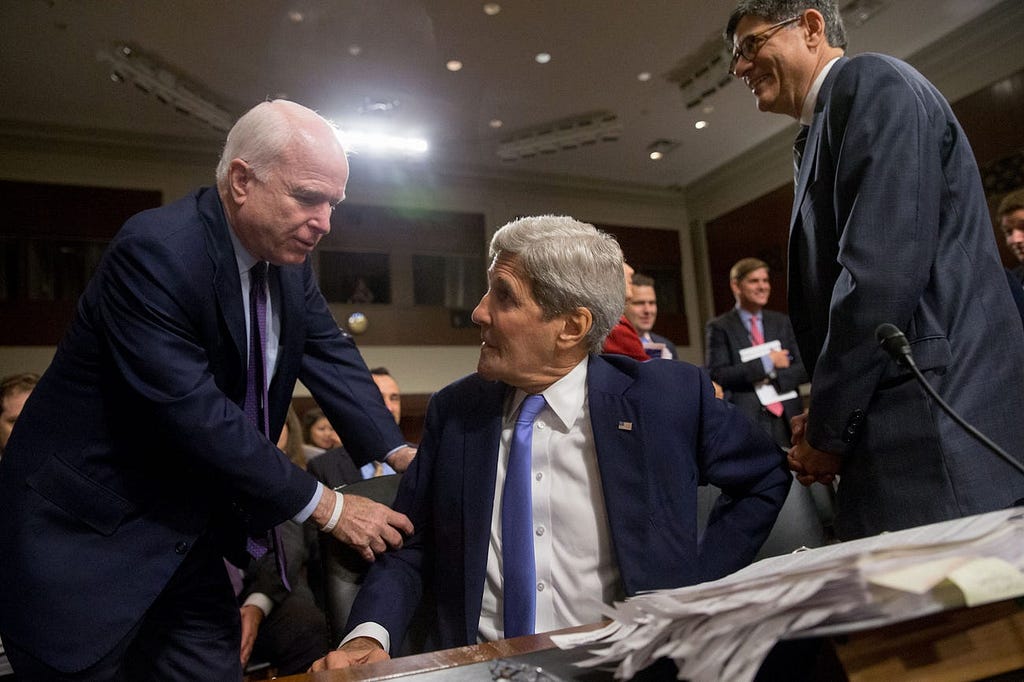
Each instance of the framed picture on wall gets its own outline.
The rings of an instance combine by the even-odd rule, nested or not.
[[[391,304],[391,274],[388,254],[374,253],[358,253],[335,251],[321,251],[319,255],[319,277],[321,290],[328,302],[337,303],[366,304]]]

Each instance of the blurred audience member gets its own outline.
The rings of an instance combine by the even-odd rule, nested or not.
[[[618,321],[607,336],[602,347],[602,353],[625,355],[640,361],[645,361],[649,359],[641,341],[638,333],[626,315],[625,311],[632,296],[632,278],[635,270],[623,261],[623,267],[626,295],[623,308],[623,312]]]
[[[304,442],[307,459],[311,459],[330,449],[341,447],[342,443],[335,430],[321,409],[316,407],[305,412],[302,421],[302,437]]]
[[[705,363],[710,376],[724,388],[726,398],[758,423],[780,446],[788,449],[790,442],[789,420],[802,413],[802,402],[797,394],[788,399],[764,404],[760,396],[768,392],[785,395],[795,391],[807,378],[790,321],[786,314],[766,309],[771,290],[768,264],[756,258],[744,258],[733,265],[730,271],[730,286],[735,298],[735,306],[706,325]],[[740,351],[779,341],[779,349],[766,352],[745,362]]]
[[[361,468],[357,467],[342,446],[328,450],[309,462],[308,470],[324,484],[333,488],[356,481],[377,476],[396,473],[393,468],[383,462],[370,462]],[[385,367],[378,367],[370,370],[373,379],[377,385],[386,406],[394,418],[397,425],[401,422],[401,394],[398,384]]]
[[[27,398],[39,380],[39,376],[34,373],[20,373],[4,377],[0,382],[0,457],[2,457],[4,449]]]
[[[997,220],[1002,231],[1007,245],[1018,261],[1018,265],[1011,271],[1017,281],[1024,284],[1024,187],[1007,194],[1001,202],[997,211]]]
[[[652,332],[657,317],[658,309],[657,298],[653,278],[637,273],[632,276],[631,294],[626,309],[626,316],[636,329],[646,352],[651,358],[678,359],[678,354],[675,344],[664,336]]]

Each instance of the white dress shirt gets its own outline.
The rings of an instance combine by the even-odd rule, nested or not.
[[[624,597],[619,572],[612,553],[610,533],[589,414],[586,386],[588,360],[584,359],[568,374],[543,392],[547,404],[534,421],[532,453],[534,543],[537,580],[536,593],[536,633],[598,621],[602,616],[602,606]],[[526,393],[517,389],[506,405],[500,442],[486,574],[478,632],[479,641],[497,640],[503,636],[501,525],[501,502],[515,419]]]

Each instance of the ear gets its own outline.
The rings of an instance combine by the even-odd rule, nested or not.
[[[593,317],[591,311],[585,307],[579,307],[574,310],[563,315],[563,326],[558,337],[558,346],[563,349],[569,349],[581,345],[586,345],[586,337],[593,325]]]
[[[824,16],[818,10],[812,9],[806,9],[803,14],[803,19],[805,35],[808,46],[815,47],[827,44]]]
[[[227,177],[229,193],[235,204],[240,206],[245,203],[248,195],[251,191],[252,182],[254,178],[250,169],[247,163],[241,159],[235,158],[229,164]]]
[[[730,288],[734,296],[734,297],[738,297],[740,293],[740,288],[738,282],[734,279],[730,279]]]

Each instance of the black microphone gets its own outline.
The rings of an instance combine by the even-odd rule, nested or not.
[[[881,347],[900,365],[909,369],[915,366],[909,342],[901,330],[891,323],[883,323],[876,328],[875,335]]]
[[[938,394],[923,375],[914,362],[909,342],[901,330],[891,323],[883,323],[876,328],[875,335],[880,345],[899,365],[912,371],[916,379],[926,392],[960,427],[994,453],[1024,475],[1024,464],[1013,458],[996,444],[968,423],[949,406]]]

